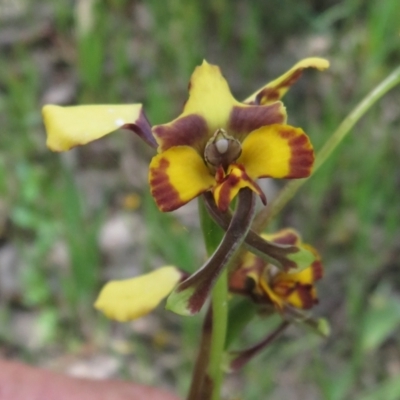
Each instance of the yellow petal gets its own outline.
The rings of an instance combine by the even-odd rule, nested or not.
[[[284,305],[284,299],[273,291],[264,277],[260,277],[258,284],[258,288],[260,292],[267,296],[271,301],[278,309],[278,310],[282,310]]]
[[[313,307],[318,301],[317,294],[316,290],[314,286],[309,284],[303,284],[297,281],[287,280],[280,280],[282,281],[272,283],[272,288],[275,294],[282,299],[282,301],[291,305],[297,308],[304,309],[309,309]]]
[[[189,97],[180,116],[169,123],[153,127],[153,132],[162,151],[166,150],[173,146],[182,145],[192,146],[198,149],[203,149],[207,141],[216,130],[221,128],[226,129],[233,106],[241,104],[233,98],[228,83],[222,75],[218,66],[209,64],[204,60],[201,66],[196,67],[191,77],[189,84]]]
[[[176,209],[185,204],[200,194],[212,187],[215,182],[214,178],[210,173],[203,160],[195,150],[188,146],[172,147],[164,152],[155,156],[150,163],[149,180],[152,194],[157,204],[161,211],[171,211]]]
[[[279,284],[277,283],[286,282],[291,282],[295,283],[297,282],[305,285],[309,284],[310,285],[314,283],[313,272],[312,268],[308,267],[299,273],[286,273],[282,272],[278,273],[274,279],[274,283]]]
[[[242,164],[250,178],[255,179],[264,177],[281,178],[303,178],[309,176],[311,172],[314,159],[314,155],[311,143],[305,134],[302,129],[284,125],[275,124],[258,129],[249,134],[242,144],[242,153],[236,163]]]
[[[262,88],[258,90],[245,100],[245,103],[250,104],[259,104],[261,105],[268,104],[281,99],[288,90],[300,77],[304,69],[309,68],[315,68],[319,70],[326,70],[329,66],[329,61],[325,59],[316,57],[311,57],[302,60],[297,63],[288,71]]]
[[[209,64],[204,60],[201,66],[198,66],[192,74],[189,86],[189,98],[184,107],[184,114],[197,114],[205,118],[212,133],[217,129],[226,127],[232,107],[240,104],[234,98],[231,93],[228,83],[222,75],[218,66]]]
[[[122,127],[132,124],[137,124],[143,115],[141,104],[130,104],[126,105],[100,105],[72,106],[64,107],[53,105],[48,105],[44,106],[42,111],[47,134],[47,146],[54,151],[66,151],[78,145],[83,145],[100,138]],[[140,121],[146,124],[147,121]]]
[[[111,281],[104,286],[95,303],[94,307],[99,310],[109,318],[120,322],[124,322],[136,319],[145,315],[152,311],[173,289],[182,277],[182,273],[176,268],[172,266],[166,266],[149,273],[130,279],[118,281]]]

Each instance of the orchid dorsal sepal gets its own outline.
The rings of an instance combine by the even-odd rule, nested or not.
[[[211,290],[216,280],[224,269],[230,266],[248,231],[251,225],[254,214],[255,199],[254,192],[248,188],[244,188],[239,191],[237,206],[230,224],[221,242],[218,247],[212,255],[200,269],[178,285],[168,298],[166,308],[181,315],[193,315],[199,312],[206,301]]]
[[[315,259],[314,254],[306,248],[292,244],[280,244],[269,241],[262,237],[253,230],[249,230],[244,243],[245,247],[250,251],[266,261],[271,263],[283,270],[287,271],[292,270],[298,272],[308,267]],[[209,193],[205,193],[204,196],[206,207],[210,214],[217,224],[226,230],[228,227],[232,217],[229,211],[222,213],[215,204],[213,197]]]
[[[133,131],[137,134],[148,144],[153,147],[157,147],[157,144],[152,134],[151,126],[143,110],[142,104],[129,104],[125,105],[92,105],[72,106],[44,105],[42,112],[47,134],[47,145],[51,150],[59,152],[66,151],[76,146],[83,145],[100,138],[121,128]]]
[[[101,291],[94,305],[94,307],[111,319],[121,322],[125,322],[139,318],[147,314],[157,307],[159,304],[187,274],[173,266],[165,266],[151,272],[129,279],[108,282]]]

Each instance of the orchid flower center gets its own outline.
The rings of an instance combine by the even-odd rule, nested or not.
[[[204,157],[206,161],[209,165],[213,167],[217,167],[221,166],[225,169],[232,163],[236,161],[239,157],[242,151],[241,144],[238,140],[229,135],[228,135],[226,131],[222,129],[218,129],[207,143],[205,149],[204,153]]]

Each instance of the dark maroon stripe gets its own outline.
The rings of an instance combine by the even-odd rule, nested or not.
[[[176,209],[183,204],[179,196],[179,192],[171,186],[167,172],[167,168],[169,167],[170,163],[167,159],[161,159],[158,168],[151,168],[150,181],[151,192],[159,208],[163,211],[172,211]]]
[[[218,200],[218,207],[222,212],[226,212],[228,210],[230,203],[230,194],[233,187],[234,187],[240,182],[241,178],[232,174],[230,174],[225,180],[222,184]]]
[[[284,88],[292,85],[300,78],[304,69],[305,68],[300,68],[296,70],[284,80],[277,86],[275,87],[278,89]]]
[[[262,89],[256,96],[254,103],[258,105],[261,105],[268,101],[272,101],[279,100],[281,96],[280,93],[280,89],[291,86],[299,79],[302,74],[304,68],[299,68],[301,69],[296,70],[287,78],[278,85],[277,86],[269,87]]]
[[[143,110],[142,110],[138,118],[135,123],[131,123],[125,124],[121,127],[124,129],[130,130],[134,132],[143,140],[152,147],[157,148],[158,145],[152,133],[152,129],[150,123],[147,118]]]
[[[309,309],[313,307],[313,306],[317,301],[318,300],[314,298],[312,294],[313,286],[311,285],[306,285],[298,283],[296,286],[295,290],[298,293],[302,303],[304,309]]]
[[[280,136],[283,138],[288,139],[288,145],[290,146],[291,152],[290,167],[288,175],[284,178],[304,178],[310,175],[314,161],[314,153],[313,149],[309,143],[309,140],[306,134],[297,135],[293,128],[287,127],[282,127],[279,131]]]
[[[320,280],[323,276],[323,267],[321,261],[317,260],[313,262],[313,263],[311,266],[313,274],[313,280],[315,281]]]
[[[154,135],[159,139],[161,151],[164,151],[171,147],[176,146],[185,145],[193,147],[200,147],[204,146],[208,138],[208,129],[207,124],[204,118],[195,114],[191,114],[177,119],[169,125],[169,124],[154,126],[153,131]]]
[[[283,110],[281,101],[276,103],[264,106],[250,106],[244,107],[236,106],[232,109],[229,120],[228,125],[229,132],[238,135],[246,135],[255,130],[264,126],[275,124],[281,124],[285,122],[286,116]]]
[[[289,232],[284,235],[272,239],[272,242],[278,244],[295,245],[297,241],[299,238],[297,235],[291,232]]]
[[[262,105],[269,101],[276,101],[280,99],[280,91],[275,88],[265,88],[264,90],[260,91],[257,95],[255,100],[255,104],[260,105]]]

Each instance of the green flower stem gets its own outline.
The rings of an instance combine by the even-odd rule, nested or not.
[[[219,400],[222,380],[222,373],[221,364],[225,343],[226,329],[228,321],[228,281],[227,269],[224,270],[218,278],[214,286],[210,305],[211,309],[207,314],[206,319],[212,319],[203,325],[208,329],[203,328],[203,334],[202,343],[207,344],[200,349],[194,375],[189,400],[196,399],[200,400],[200,395],[202,400]],[[199,198],[199,205],[200,219],[207,253],[210,257],[219,245],[224,235],[224,231],[216,224],[210,216],[205,206],[202,198]],[[197,380],[201,381],[196,383]]]
[[[223,270],[213,288],[211,301],[212,309],[212,339],[210,353],[209,364],[207,370],[207,375],[210,379],[212,383],[212,400],[220,400],[220,394],[223,375],[222,364],[222,360],[225,348],[225,344],[228,321],[228,273],[229,267],[234,261],[235,255],[237,255],[240,245],[244,240],[251,225],[254,214],[254,193],[247,188],[240,190],[237,207],[234,216],[224,237],[231,231],[234,239],[232,242],[232,249],[235,249],[228,263]],[[208,218],[220,229],[214,222],[209,214],[207,213]],[[242,219],[245,215],[245,220]]]
[[[206,373],[209,360],[212,338],[212,305],[210,305],[204,319],[202,331],[202,335],[197,358],[193,373],[192,380],[187,400],[201,400],[205,398],[210,398],[213,390],[213,386],[211,381]]]
[[[210,355],[213,338],[213,304],[211,303],[207,311],[203,324],[202,335],[196,362],[193,371],[191,385],[186,400],[196,400],[211,399],[213,391],[213,383],[209,374],[208,367],[210,363]],[[210,217],[204,204],[203,198],[199,197],[198,203],[200,222],[204,240],[207,255],[210,256],[214,253],[224,236],[224,232]],[[218,280],[215,285],[218,286]]]
[[[318,153],[315,162],[313,170],[313,175],[320,168],[342,141],[362,116],[384,95],[390,90],[400,83],[400,67],[398,67],[385,79],[366,96],[350,113],[343,121]],[[308,179],[302,179],[289,182],[278,195],[277,198],[261,211],[257,216],[253,225],[253,229],[260,232],[266,227],[272,218],[274,218],[295,194],[298,190]]]
[[[212,294],[213,324],[211,349],[210,354],[210,360],[208,369],[208,373],[213,381],[213,391],[212,400],[220,400],[220,392],[222,381],[222,376],[223,372],[221,367],[223,354],[225,347],[225,343],[228,320],[228,273],[227,268],[225,268],[215,285]]]
[[[209,360],[207,368],[202,378],[201,371],[197,371],[193,379],[198,378],[202,379],[202,400],[219,400],[222,381],[222,359],[225,348],[225,344],[228,321],[228,267],[232,264],[241,244],[245,238],[251,225],[254,214],[254,194],[248,189],[243,189],[239,194],[239,198],[236,211],[228,229],[232,237],[231,246],[228,250],[229,260],[223,263],[225,267],[221,272],[215,283],[211,296],[212,320],[211,342],[209,346]],[[207,211],[204,201],[200,200],[199,207],[201,225],[208,255],[214,254],[221,246],[221,241],[226,241],[227,234],[214,222]],[[205,358],[204,354],[198,356]],[[199,361],[196,365],[202,365]],[[193,383],[192,386],[197,384]]]

